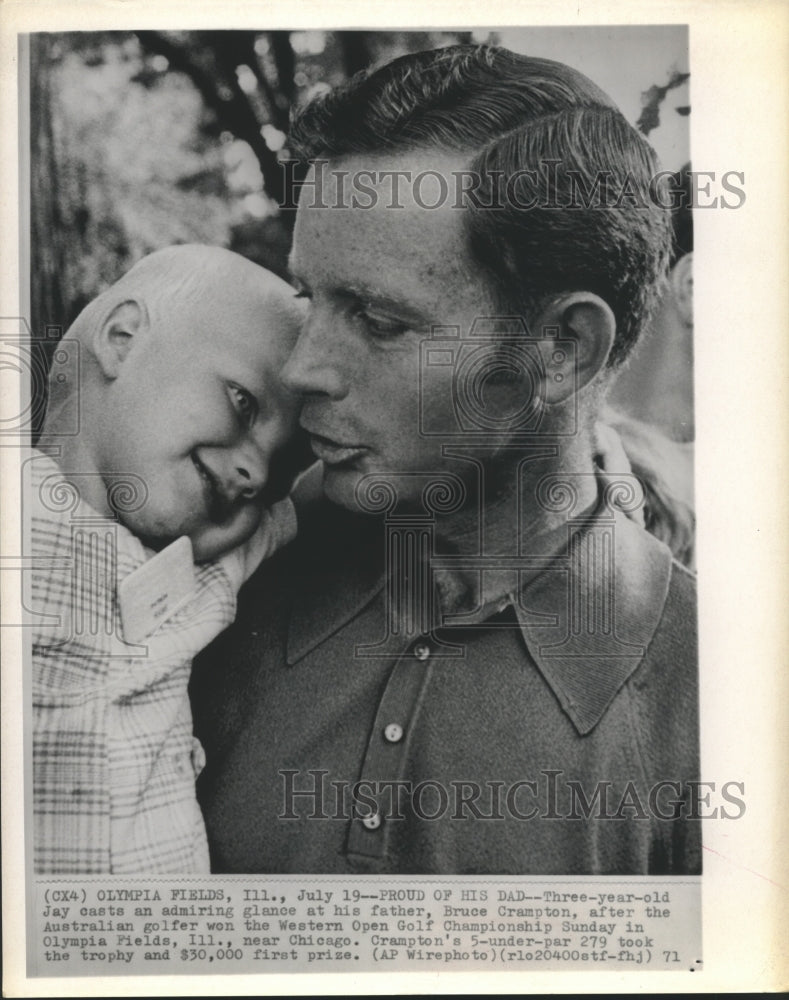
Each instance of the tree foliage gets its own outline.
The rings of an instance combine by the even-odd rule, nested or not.
[[[138,31],[41,34],[31,36],[31,93],[32,329],[42,339],[47,325],[67,328],[82,307],[145,254],[172,243],[199,242],[229,246],[281,274],[285,272],[293,213],[280,211],[285,183],[279,160],[287,156],[286,135],[293,107],[357,72],[402,53],[464,39],[465,33],[431,32]]]

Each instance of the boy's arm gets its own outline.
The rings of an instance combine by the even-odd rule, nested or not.
[[[123,685],[126,695],[147,688],[165,673],[186,659],[190,660],[234,620],[238,590],[264,560],[295,537],[297,529],[296,510],[289,496],[264,511],[259,527],[248,541],[213,561],[194,565],[188,539],[181,538],[153,557],[136,573],[145,575],[143,588],[137,588],[139,594],[137,604],[142,606],[143,620],[148,613],[148,627],[138,639],[146,645],[146,653],[135,660],[133,673]],[[125,627],[135,617],[134,608],[125,603],[121,594],[120,608]],[[160,620],[154,624],[150,619],[151,608],[157,610]],[[170,599],[170,606],[162,610],[165,591]],[[176,583],[179,579],[184,581],[179,595]]]
[[[70,597],[87,614],[110,615],[103,641],[95,637],[96,648],[89,654],[82,639],[69,637],[68,628],[55,639],[61,652],[49,670],[39,661],[35,686],[39,704],[64,707],[97,697],[111,700],[126,699],[161,682],[210,643],[235,617],[237,592],[262,561],[296,535],[296,510],[289,497],[266,510],[259,528],[248,541],[215,561],[194,565],[189,540],[183,537],[149,558],[137,539],[120,527],[116,565],[125,564],[127,571],[117,587],[117,599],[106,591],[108,580],[93,579],[89,571],[91,553],[75,549],[72,558],[86,568],[84,572],[75,565],[75,579],[81,582],[80,593]]]

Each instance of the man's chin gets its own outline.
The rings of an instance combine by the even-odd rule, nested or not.
[[[357,487],[365,474],[357,469],[335,465],[328,465],[324,463],[322,467],[323,473],[323,491],[325,496],[329,501],[352,511],[361,511],[366,509],[358,501]]]

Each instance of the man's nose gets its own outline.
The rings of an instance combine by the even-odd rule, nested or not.
[[[343,363],[343,354],[341,338],[338,331],[334,329],[330,323],[318,321],[317,317],[310,317],[306,321],[292,352],[281,373],[281,379],[292,392],[303,394],[321,394],[336,399],[342,398],[347,392],[346,384],[348,359]]]

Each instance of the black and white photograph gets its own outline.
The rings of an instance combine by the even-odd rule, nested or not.
[[[19,507],[11,566],[20,603],[3,611],[16,651],[26,947],[19,960],[27,984],[106,977],[202,977],[229,992],[228,975],[291,976],[313,993],[328,973],[364,973],[384,993],[388,973],[500,973],[508,993],[536,970],[594,978],[626,972],[705,976],[702,892],[734,870],[771,894],[781,881],[731,851],[729,840],[765,807],[743,757],[712,757],[721,719],[707,712],[716,645],[706,638],[720,516],[698,500],[716,489],[709,462],[735,458],[709,445],[710,340],[709,285],[704,225],[740,224],[755,183],[736,155],[710,160],[702,135],[710,107],[707,61],[696,64],[691,18],[663,24],[647,4],[642,22],[453,27],[346,27],[344,19],[271,27],[251,13],[206,27],[141,18],[136,25],[43,26],[18,32],[19,309],[2,309],[4,367],[16,375],[21,401],[5,408],[1,444]]]

